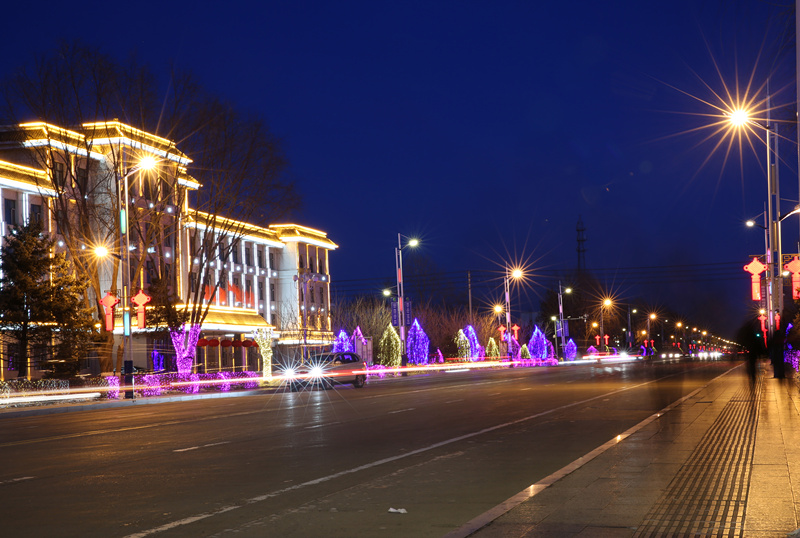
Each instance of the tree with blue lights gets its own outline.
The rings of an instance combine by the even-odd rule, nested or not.
[[[430,342],[427,335],[420,325],[417,319],[415,319],[409,331],[406,342],[407,355],[410,363],[417,364],[427,364],[429,351]]]

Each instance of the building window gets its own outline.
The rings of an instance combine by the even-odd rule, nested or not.
[[[275,288],[275,284],[270,283],[270,300],[271,302],[275,302],[276,301]]]
[[[262,282],[258,282],[258,297],[259,301],[263,301],[264,299],[264,283]]]
[[[275,264],[274,253],[269,253],[269,268],[274,268],[275,266]]]
[[[264,255],[263,251],[259,249],[257,252],[257,255],[258,267],[263,269],[264,267]]]
[[[252,251],[251,247],[247,246],[245,248],[245,264],[249,266],[252,266]]]
[[[16,200],[12,199],[4,199],[4,219],[7,225],[17,225],[17,217]]]
[[[65,175],[65,167],[64,163],[60,162],[55,162],[53,166],[53,176],[54,182],[59,185],[63,186],[64,181],[66,176]]]
[[[245,284],[246,288],[245,293],[246,291],[245,300],[246,304],[249,305],[253,303],[253,296],[252,281],[248,279]]]
[[[320,259],[319,262],[319,272],[321,273],[325,273],[325,270],[324,259]]]
[[[29,221],[33,223],[43,224],[42,215],[42,205],[38,204],[31,204],[30,208],[30,212]]]
[[[88,168],[82,167],[77,167],[76,170],[76,179],[80,192],[86,193],[88,186]]]
[[[310,302],[313,303],[315,302],[315,298],[314,287],[311,287],[310,292]]]
[[[304,269],[305,265],[304,263],[304,259],[302,255],[299,256],[298,266],[300,269]]]
[[[152,185],[150,179],[142,179],[143,187],[143,195],[145,199],[149,201],[153,200]]]
[[[313,258],[310,257],[309,260],[309,269],[313,274],[314,270],[314,262]]]
[[[198,276],[195,272],[190,272],[189,275],[189,284],[190,292],[194,294],[197,290],[198,282]]]

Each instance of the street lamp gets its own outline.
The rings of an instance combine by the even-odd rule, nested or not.
[[[605,342],[604,325],[604,312],[606,307],[611,307],[612,303],[611,299],[605,298],[601,304],[600,332],[601,342],[601,349],[605,350],[606,346]]]
[[[157,161],[152,156],[145,156],[122,177],[118,180],[118,184],[123,183],[123,189],[118,200],[120,211],[120,244],[124,243],[122,284],[123,284],[122,302],[123,308],[123,339],[124,367],[127,375],[133,374],[130,309],[129,301],[131,296],[130,253],[129,212],[129,177],[133,174],[142,170],[149,170],[156,166]],[[134,395],[131,390],[130,397]]]
[[[405,324],[403,274],[402,251],[404,247],[401,243],[404,236],[408,241],[405,246],[413,248],[419,245],[419,240],[408,237],[398,233],[398,245],[395,250],[396,256],[397,285],[398,299],[398,323],[401,342],[401,347],[403,354],[405,351]]]
[[[780,269],[776,272],[775,263],[782,264],[782,251],[780,233],[780,199],[779,181],[777,175],[777,166],[773,164],[773,150],[777,161],[777,133],[773,135],[769,115],[770,105],[769,86],[767,86],[767,92],[766,104],[767,116],[766,123],[762,124],[751,118],[750,111],[740,108],[732,110],[727,117],[730,123],[735,129],[744,129],[754,133],[754,126],[761,128],[765,133],[767,180],[767,207],[765,215],[765,239],[767,254],[765,262],[766,269],[768,320],[768,332],[771,337],[775,328],[775,315],[782,313],[783,293],[782,277]],[[747,226],[753,226],[755,222],[749,221]]]
[[[511,358],[512,346],[510,345],[511,331],[511,318],[510,311],[511,307],[510,296],[510,279],[513,278],[517,281],[525,275],[520,268],[512,268],[506,265],[505,270],[504,286],[505,302],[505,313],[508,338],[507,354],[510,360]]]
[[[561,337],[561,345],[562,353],[565,348],[566,342],[565,343],[566,334],[564,323],[563,300],[563,293],[569,294],[573,292],[571,287],[563,288],[560,280],[559,283],[559,290],[558,297],[559,315],[557,333],[559,333]]]

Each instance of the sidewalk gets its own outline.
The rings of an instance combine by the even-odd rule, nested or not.
[[[800,527],[800,393],[795,379],[778,380],[771,377],[771,369],[763,370],[754,391],[742,366],[715,380],[674,407],[616,442],[594,453],[533,486],[452,533],[447,537],[472,536],[488,538],[579,536],[583,537],[716,536],[756,538],[786,536]]]

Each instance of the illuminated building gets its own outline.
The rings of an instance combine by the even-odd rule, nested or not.
[[[253,339],[256,328],[268,328],[278,357],[306,341],[310,346],[329,345],[334,340],[330,324],[330,276],[327,252],[338,247],[323,232],[295,224],[276,224],[264,227],[194,210],[190,205],[190,194],[203,187],[189,173],[192,162],[173,142],[116,121],[88,123],[74,130],[38,122],[0,128],[0,235],[5,236],[12,227],[36,218],[59,240],[56,247],[66,249],[75,262],[96,266],[97,281],[86,290],[93,305],[107,290],[130,299],[139,289],[147,292],[155,277],[166,280],[170,289],[184,302],[197,289],[202,306],[208,305],[208,312],[197,335],[199,350],[190,368],[206,372],[260,370],[260,357]],[[138,329],[135,324],[128,330],[132,339],[128,352],[137,367],[153,369],[153,357],[174,354],[169,338],[154,339],[151,331]],[[114,354],[126,332],[121,301],[114,314]],[[219,253],[199,259],[195,241],[200,238],[219,242]],[[16,375],[0,360],[0,380]],[[214,284],[198,290],[205,272]],[[115,246],[101,243],[103,237],[116,237]],[[111,224],[92,217],[104,211]],[[2,343],[0,359],[7,356],[8,343]],[[122,357],[112,356],[115,369]],[[156,167],[140,164],[149,158]],[[37,363],[29,370],[37,376]],[[111,255],[100,260],[100,251]]]

